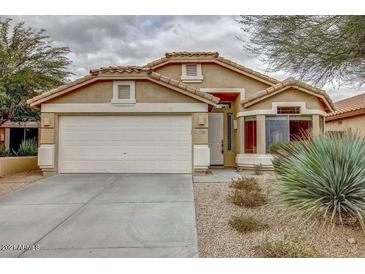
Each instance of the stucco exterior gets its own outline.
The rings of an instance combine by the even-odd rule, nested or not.
[[[323,94],[317,94],[312,90],[306,92],[305,88],[297,88],[291,86],[283,91],[279,90],[272,96],[264,97],[270,92],[269,88],[274,88],[280,82],[233,63],[212,56],[209,52],[206,56],[194,53],[188,56],[184,53],[177,59],[171,56],[173,63],[169,62],[170,56],[145,67],[108,67],[91,71],[91,75],[85,77],[74,84],[70,84],[50,92],[44,96],[40,96],[30,101],[31,105],[41,109],[41,126],[40,143],[41,155],[47,155],[50,164],[41,161],[40,165],[45,174],[53,174],[58,172],[58,157],[59,119],[63,116],[85,115],[89,116],[110,115],[114,116],[125,115],[129,116],[140,115],[190,115],[192,122],[192,162],[194,171],[205,171],[209,168],[210,146],[208,137],[210,133],[209,112],[218,112],[223,113],[223,166],[250,168],[257,164],[270,165],[270,155],[266,154],[265,120],[267,115],[276,115],[276,107],[298,105],[301,109],[300,115],[306,115],[311,117],[312,132],[320,135],[323,131],[322,118],[328,110],[328,102],[324,102]],[[134,104],[118,105],[113,104],[113,85],[114,81],[129,81],[135,83],[135,100]],[[245,120],[246,116],[255,116],[257,123],[257,154],[246,155],[245,150]],[[183,62],[201,63],[202,81],[181,81]],[[228,150],[228,129],[227,115],[233,118],[231,128],[233,149]],[[220,108],[216,105],[219,100],[230,107]],[[247,103],[249,97],[255,100]],[[48,155],[53,150],[52,158]]]
[[[204,78],[202,82],[200,83],[189,82],[189,85],[201,88],[245,88],[245,96],[248,97],[253,95],[257,92],[262,90],[270,86],[270,85],[264,83],[229,69],[216,64],[202,63],[202,71]],[[181,79],[181,64],[170,64],[156,69],[159,73],[163,74],[175,79]]]
[[[362,136],[365,136],[365,114],[357,116],[355,116],[341,119],[332,121],[327,121],[325,125],[325,130],[328,132],[333,131],[342,132],[357,133]]]
[[[289,89],[282,92],[272,96],[256,104],[251,106],[244,109],[246,111],[270,109],[272,108],[272,103],[275,102],[305,102],[307,110],[308,109],[314,109],[321,110],[325,111],[323,105],[319,102],[318,98],[312,95],[293,89]]]
[[[0,177],[16,173],[21,172],[29,171],[38,169],[37,162],[37,156],[20,156],[18,157],[0,157]]]
[[[113,96],[113,83],[112,79],[107,81],[99,81],[75,90],[63,96],[56,98],[46,103],[54,104],[81,103],[110,103]],[[144,80],[136,80],[136,100],[140,103],[194,103],[199,102],[195,99],[184,95],[160,85]]]

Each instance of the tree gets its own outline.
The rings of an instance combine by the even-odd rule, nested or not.
[[[241,25],[241,29],[247,34],[240,38],[244,43],[244,47],[252,53],[260,56],[263,62],[269,65],[270,69],[274,71],[281,70],[287,71],[302,80],[322,86],[327,83],[342,83],[354,85],[356,83],[363,85],[365,81],[365,16],[242,16],[238,21]]]
[[[39,113],[31,108],[26,104],[26,100],[38,94],[42,91],[46,91],[62,84],[70,74],[67,69],[70,62],[66,55],[70,52],[69,47],[56,47],[51,39],[46,35],[43,29],[38,31],[25,27],[24,22],[13,24],[11,19],[8,18],[3,20],[0,19],[0,125],[10,120],[13,121],[39,120]]]

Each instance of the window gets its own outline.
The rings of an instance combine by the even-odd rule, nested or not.
[[[292,141],[306,139],[306,134],[310,131],[311,127],[311,117],[299,116],[290,116],[289,119],[289,131],[290,129],[289,136],[289,140]]]
[[[229,103],[218,103],[215,107],[215,109],[230,109],[231,107],[231,103],[227,102]]]
[[[203,78],[201,64],[189,63],[187,64],[182,64],[182,71],[181,80],[184,82],[202,82]]]
[[[187,64],[186,67],[186,75],[192,77],[196,77],[198,74],[197,69],[197,65],[195,64]]]
[[[266,153],[270,153],[270,148],[271,144],[276,143],[292,141],[299,140],[306,138],[306,134],[311,128],[311,116],[290,116],[286,115],[284,116],[266,116],[265,128],[266,134]]]
[[[10,128],[10,137],[9,148],[14,150],[18,150],[21,143],[25,140],[31,139],[35,139],[37,142],[38,134],[38,128]]]
[[[111,101],[114,104],[132,104],[136,103],[135,94],[135,82],[133,81],[114,81],[113,84],[113,97]]]
[[[277,107],[277,114],[299,114],[300,112],[300,107]]]
[[[234,124],[233,118],[233,114],[231,113],[227,113],[227,147],[227,151],[232,151],[233,149],[233,131],[234,127],[233,122]]]
[[[118,99],[130,99],[130,86],[128,85],[118,85]]]
[[[256,117],[254,116],[250,117],[245,117],[245,130],[244,128],[245,141],[244,146],[245,144],[245,153],[256,153],[257,143],[256,124]]]

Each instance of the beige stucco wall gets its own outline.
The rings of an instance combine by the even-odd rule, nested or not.
[[[274,95],[247,108],[244,110],[250,110],[271,109],[272,107],[272,102],[306,102],[306,105],[307,109],[317,109],[325,111],[323,106],[319,101],[317,97],[301,91],[299,91],[295,89],[289,89]]]
[[[257,154],[266,154],[266,143],[265,120],[265,115],[260,113],[261,110],[272,110],[272,102],[305,102],[307,110],[318,110],[325,111],[324,105],[319,101],[317,97],[299,90],[298,90],[292,88],[272,96],[251,106],[241,109],[241,111],[253,111],[253,113],[248,115],[255,115],[257,120]],[[236,154],[245,154],[244,141],[244,117],[239,117],[237,120],[237,128],[235,138],[236,136]],[[316,114],[317,115],[312,115],[312,122],[313,134],[317,135],[324,131],[321,128],[320,120],[320,116]],[[234,103],[236,105],[240,105],[239,97]]]
[[[244,88],[247,97],[252,95],[259,91],[269,87],[269,85],[261,82],[249,77],[229,69],[213,63],[203,63],[202,66],[203,81],[200,83],[186,83],[189,85],[200,88],[202,87],[207,88]],[[170,64],[156,69],[157,72],[172,78],[179,80],[181,79],[182,65],[180,64]]]
[[[20,172],[29,171],[38,169],[37,162],[37,156],[22,156],[20,157],[0,157],[0,176],[3,176]]]
[[[325,123],[325,130],[328,131],[344,131],[348,132],[357,133],[363,136],[365,136],[365,115],[361,115],[359,116],[351,117],[339,120],[328,122]]]
[[[193,140],[193,144],[208,144],[208,113],[194,113],[192,117],[192,121],[193,125],[192,127],[193,131],[192,136]]]
[[[202,103],[200,101],[147,80],[136,80],[136,103]],[[56,104],[79,103],[109,103],[112,98],[113,81],[99,81],[83,87],[79,89],[47,102],[47,104],[58,103]],[[45,144],[55,144],[55,163],[54,168],[43,169],[44,174],[52,174],[57,173],[58,145],[58,119],[60,114],[56,113],[41,113],[40,145]],[[208,120],[207,113],[198,113],[189,115],[193,115],[193,144],[208,144]],[[128,115],[128,113],[95,113],[95,115]],[[84,113],[62,113],[62,115],[91,115]],[[206,122],[201,125],[197,124],[200,116],[200,123],[202,120]],[[167,113],[162,113],[162,115],[170,115]],[[138,115],[138,113],[134,113],[133,115]]]
[[[190,103],[201,102],[193,98],[167,88],[147,80],[136,80],[136,99],[137,103]],[[48,103],[107,103],[111,101],[113,92],[113,81],[99,81],[83,87],[47,102]]]

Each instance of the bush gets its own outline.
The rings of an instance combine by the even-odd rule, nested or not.
[[[287,142],[275,142],[277,143],[272,143],[269,148],[270,155],[271,154],[276,154],[282,147],[283,145],[284,147]]]
[[[230,185],[231,188],[240,189],[244,189],[242,188],[249,189],[255,189],[259,188],[257,181],[257,178],[253,177],[241,177],[241,178],[234,180],[233,179]]]
[[[263,171],[263,167],[261,163],[259,164],[254,165],[253,170],[255,175],[262,175]]]
[[[258,184],[256,178],[248,177],[233,181],[230,186],[231,187],[235,188],[234,192],[230,196],[231,201],[236,205],[240,206],[251,207],[255,207],[263,205],[267,203],[266,195],[263,194],[261,189]]]
[[[275,241],[265,241],[260,244],[255,248],[261,253],[263,257],[270,258],[308,258],[317,257],[317,252],[315,248],[311,246],[306,243],[300,238],[295,236],[289,235],[285,235],[283,240]]]
[[[0,145],[0,157],[6,157],[11,156],[11,153],[9,149],[5,148],[5,147],[4,145]]]
[[[37,155],[38,148],[37,147],[37,143],[35,139],[26,139],[28,140],[23,140],[18,149],[16,153],[13,154],[16,154],[18,156],[33,156]]]
[[[288,143],[283,146],[280,155],[274,155],[273,165],[274,169],[278,176],[277,182],[281,196],[281,201],[288,206],[300,210],[309,216],[320,216],[333,224],[338,223],[343,224],[345,220],[353,218],[357,219],[365,231],[364,221],[365,209],[365,139],[356,135],[347,135],[342,138],[338,138],[333,136],[325,136],[311,137],[307,140]]]
[[[233,216],[229,222],[230,225],[236,230],[240,232],[246,232],[257,231],[268,227],[268,225],[264,224],[262,224],[250,216]]]

